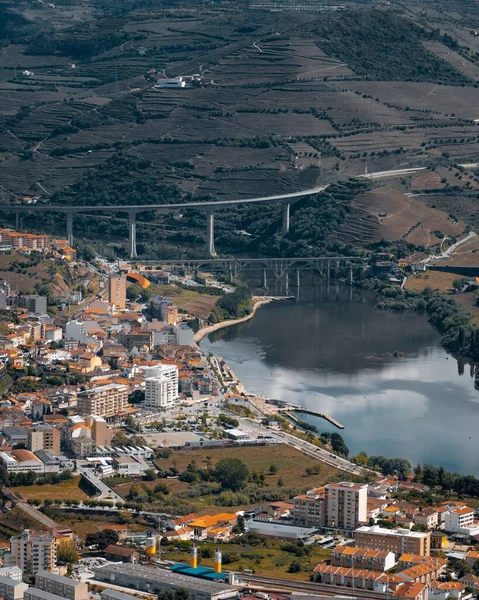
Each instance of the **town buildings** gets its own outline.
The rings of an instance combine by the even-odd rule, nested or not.
[[[325,492],[324,488],[319,488],[308,491],[306,494],[299,495],[293,499],[293,523],[296,525],[300,525],[308,527],[323,527],[325,522]]]
[[[5,555],[5,566],[17,566],[24,571],[34,574],[42,570],[51,571],[55,569],[57,564],[57,546],[55,534],[35,534],[26,529],[20,537],[13,537],[10,541],[10,553]]]
[[[395,556],[393,552],[385,550],[382,551],[356,547],[346,546],[337,546],[333,551],[331,557],[331,565],[337,566],[359,568],[364,568],[377,571],[387,571],[391,569],[395,566],[396,562]]]
[[[238,593],[237,588],[226,584],[204,579],[194,578],[167,570],[136,564],[119,564],[106,566],[95,570],[95,579],[116,585],[133,589],[138,591],[159,594],[165,590],[174,591],[184,587],[189,591],[192,600],[225,600],[236,597]]]
[[[330,484],[325,486],[325,514],[324,527],[329,528],[349,531],[353,531],[359,524],[367,522],[367,484],[361,484],[346,482]]]
[[[474,524],[474,510],[466,506],[454,508],[445,513],[445,531],[455,533],[467,533]]]
[[[24,596],[24,592],[28,589],[28,584],[4,576],[0,576],[0,597],[4,600],[22,600]]]
[[[122,275],[110,275],[108,282],[108,299],[109,303],[113,304],[117,309],[124,310],[126,307],[126,276]]]
[[[88,389],[79,393],[77,397],[77,406],[78,414],[83,416],[94,415],[106,418],[108,419],[121,416],[126,414],[128,406],[128,389],[126,385],[120,384],[110,384]]]
[[[33,452],[40,450],[47,450],[56,455],[60,455],[60,432],[57,428],[47,425],[37,425],[28,429],[28,449]]]
[[[165,365],[161,364],[154,367],[147,368],[145,374],[145,398],[144,407],[154,409],[163,409],[174,405],[178,398],[178,368],[174,365]]]
[[[41,570],[35,574],[35,586],[39,589],[61,597],[68,600],[88,600],[88,584],[66,577],[55,574],[45,570]]]
[[[406,529],[393,530],[375,526],[362,526],[354,531],[354,538],[358,547],[377,550],[384,550],[393,552],[397,557],[405,553],[426,556],[430,554],[430,540],[431,536],[430,532],[417,532]]]

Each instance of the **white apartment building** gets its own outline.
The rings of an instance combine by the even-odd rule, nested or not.
[[[361,523],[367,522],[367,484],[360,484],[348,482],[329,484],[325,486],[325,507],[324,512],[325,518],[324,527],[329,528],[352,531]]]
[[[74,320],[66,323],[66,340],[74,340],[78,342],[84,342],[87,336],[85,324],[84,322],[78,320]]]
[[[78,414],[84,416],[95,415],[100,417],[109,418],[115,417],[125,413],[128,407],[128,386],[121,384],[109,384],[89,389],[81,392],[77,396],[77,408]]]
[[[465,533],[461,530],[469,529],[474,526],[474,509],[467,507],[463,507],[461,508],[455,508],[445,513],[445,528],[446,532]]]
[[[178,400],[178,368],[174,365],[165,365],[161,364],[154,367],[147,368],[145,372],[145,407],[158,409],[170,407]]]
[[[29,530],[25,530],[19,538],[11,538],[10,543],[10,553],[5,555],[5,566],[17,566],[24,571],[31,573],[36,573],[42,570],[52,571],[56,568],[57,560],[56,536],[52,534],[31,534]]]

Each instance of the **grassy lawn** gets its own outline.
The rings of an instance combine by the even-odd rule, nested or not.
[[[317,564],[329,559],[331,552],[313,545],[311,556],[297,557],[292,553],[281,550],[281,546],[287,542],[273,540],[267,540],[267,546],[243,546],[239,543],[219,544],[223,555],[228,554],[234,561],[223,566],[224,570],[239,571],[246,569],[252,569],[255,574],[260,575],[306,581],[308,580],[312,571]],[[162,554],[162,558],[178,562],[188,562],[188,553],[166,549]],[[303,570],[297,573],[288,573],[289,564],[294,561],[299,561]],[[200,558],[200,564],[204,566],[213,567],[213,558]],[[213,554],[217,544],[201,543],[199,549],[208,547]]]
[[[163,470],[174,467],[181,473],[185,471],[190,462],[195,461],[198,468],[204,469],[211,468],[221,459],[238,458],[244,461],[250,473],[265,474],[264,485],[250,482],[239,493],[243,497],[232,499],[219,496],[219,485],[210,481],[201,483],[202,488],[201,493],[197,494],[199,486],[180,481],[176,478],[158,479],[152,482],[140,481],[123,483],[116,486],[115,490],[127,499],[131,488],[134,487],[144,495],[146,489],[152,490],[160,483],[168,487],[170,493],[165,497],[160,497],[145,500],[152,510],[163,510],[185,514],[193,512],[199,514],[215,514],[219,512],[235,512],[248,509],[254,504],[267,503],[271,496],[276,497],[279,490],[284,489],[282,497],[286,499],[304,490],[319,486],[341,474],[338,470],[308,457],[286,445],[275,446],[205,449],[183,449],[172,453],[168,459],[158,459],[155,466]],[[320,471],[316,474],[306,477],[305,469],[314,467]],[[271,465],[276,465],[277,472],[273,475],[268,474]],[[258,500],[259,493],[265,500]],[[282,487],[277,486],[280,479],[282,483]]]
[[[314,487],[322,483],[328,478],[341,473],[336,469],[309,457],[289,446],[284,444],[272,446],[256,446],[209,449],[185,449],[173,452],[169,458],[157,461],[157,467],[165,469],[175,466],[181,473],[193,459],[199,467],[204,467],[208,461],[208,456],[212,466],[222,459],[233,458],[240,458],[246,465],[250,472],[268,473],[270,466],[274,464],[277,468],[276,475],[266,475],[266,485],[277,485],[278,478],[282,478],[285,487],[302,487],[307,486]],[[305,468],[319,466],[320,474],[309,477],[305,476]]]
[[[65,481],[55,485],[38,485],[15,487],[11,488],[14,493],[27,500],[30,499],[37,499],[42,500],[49,499],[53,500],[60,499],[83,500],[89,497],[79,486],[80,478],[75,477],[72,481]]]

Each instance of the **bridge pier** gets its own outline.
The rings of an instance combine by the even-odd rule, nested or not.
[[[283,235],[285,235],[289,232],[290,226],[290,204],[288,203],[283,205],[282,227],[282,231]]]
[[[208,251],[211,256],[216,256],[216,253],[214,243],[214,211],[209,211],[207,214],[207,245]]]
[[[130,211],[129,214],[129,255],[132,259],[137,257],[136,238],[136,211]]]
[[[66,213],[67,223],[67,237],[68,243],[70,247],[73,247],[74,240],[73,237],[73,212],[68,212]]]
[[[266,269],[263,269],[262,275],[263,281],[263,288],[266,289],[267,289],[267,276]]]
[[[15,227],[16,231],[19,231],[20,223],[20,213],[17,211],[15,214]]]
[[[353,271],[352,267],[349,267],[348,278],[348,283],[351,287],[353,284]]]

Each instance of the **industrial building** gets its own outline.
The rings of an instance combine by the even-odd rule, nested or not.
[[[67,599],[70,600],[88,600],[88,585],[79,581],[52,573],[48,571],[42,570],[37,572],[35,578],[35,584],[36,588]]]
[[[105,566],[95,570],[95,579],[119,586],[145,592],[158,594],[168,589],[174,591],[181,588],[187,589],[191,596],[192,600],[224,600],[238,597],[238,592],[235,587],[218,582],[193,577],[180,573],[152,567],[134,564],[118,564]]]

